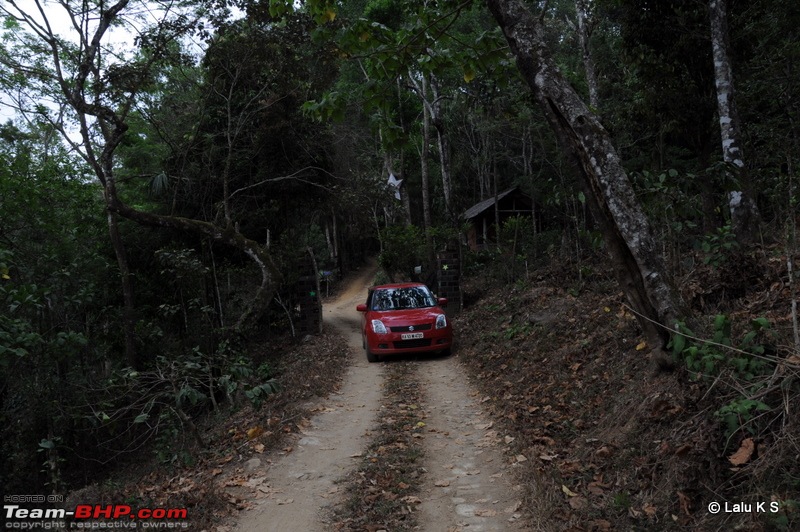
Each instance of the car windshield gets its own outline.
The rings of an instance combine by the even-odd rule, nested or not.
[[[371,309],[380,311],[387,310],[414,309],[417,308],[434,306],[436,303],[432,294],[426,286],[414,286],[412,287],[376,289],[373,294]]]

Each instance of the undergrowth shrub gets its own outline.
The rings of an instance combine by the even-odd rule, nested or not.
[[[413,225],[406,226],[389,226],[381,231],[381,236],[383,249],[377,261],[389,278],[396,272],[407,274],[414,271],[415,266],[421,265],[425,259],[426,238],[422,229]]]
[[[491,242],[485,248],[464,254],[464,270],[467,275],[486,275],[501,282],[508,283],[518,281],[537,268],[552,263],[562,249],[562,230],[551,230],[532,233],[529,218],[522,217],[507,219],[500,231],[500,245]]]
[[[728,437],[740,431],[753,435],[759,434],[764,427],[764,423],[756,423],[760,413],[769,412],[774,408],[766,402],[766,396],[761,393],[769,384],[768,376],[774,372],[775,361],[767,355],[766,337],[771,331],[771,325],[766,318],[760,317],[750,321],[748,330],[735,344],[732,335],[732,322],[728,316],[721,314],[714,318],[711,340],[701,340],[681,321],[676,326],[677,334],[673,335],[669,345],[674,356],[684,364],[693,380],[718,380],[723,373],[730,379],[731,388],[736,390],[736,395],[715,412],[715,417],[722,422]]]
[[[153,369],[142,371],[127,368],[113,372],[108,379],[95,383],[95,387],[88,395],[90,402],[86,411],[78,409],[70,413],[73,418],[90,428],[96,436],[95,446],[110,460],[150,443],[157,458],[163,464],[187,464],[192,462],[191,448],[195,445],[204,446],[203,436],[195,425],[195,420],[202,414],[219,409],[221,404],[237,405],[246,400],[258,408],[268,395],[277,391],[278,386],[270,367],[265,365],[255,369],[245,355],[224,340],[214,353],[206,354],[196,347],[189,352],[171,357],[158,356]]]

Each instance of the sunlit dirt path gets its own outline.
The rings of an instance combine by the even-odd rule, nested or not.
[[[342,488],[335,484],[358,464],[359,456],[368,443],[366,434],[374,425],[377,412],[380,406],[383,372],[380,365],[368,364],[361,348],[358,315],[354,307],[366,299],[366,290],[375,275],[375,268],[371,266],[350,282],[344,292],[333,302],[324,306],[325,326],[333,326],[346,337],[351,348],[350,366],[339,392],[320,402],[313,417],[293,444],[292,452],[277,458],[261,472],[254,472],[253,477],[264,477],[262,488],[269,496],[256,502],[256,506],[243,516],[235,530],[253,532],[303,532],[324,530],[329,528],[323,521],[322,508],[336,501]]]

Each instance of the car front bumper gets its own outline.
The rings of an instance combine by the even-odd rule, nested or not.
[[[367,336],[367,344],[369,349],[373,354],[381,356],[385,355],[430,352],[440,352],[451,348],[452,342],[452,331],[448,328],[446,329],[425,331],[423,338],[411,339],[403,339],[401,333],[389,332],[391,333],[381,334],[374,333]]]

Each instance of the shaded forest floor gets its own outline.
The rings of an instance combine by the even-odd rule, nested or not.
[[[794,413],[800,402],[788,375],[780,374],[784,389],[765,387],[760,399],[774,409],[749,420],[740,417],[743,429],[730,433],[716,412],[742,394],[735,379],[723,372],[713,378],[693,379],[682,364],[671,370],[657,367],[647,356],[649,349],[615,282],[600,272],[579,279],[565,268],[552,266],[531,273],[512,284],[491,279],[485,271],[464,280],[465,309],[454,321],[457,343],[454,357],[465,366],[498,433],[504,434],[505,454],[526,490],[522,513],[536,516],[541,529],[585,531],[665,529],[707,529],[790,530],[800,522],[795,508],[800,486],[800,467],[797,463],[799,427]],[[232,530],[225,522],[260,496],[253,463],[269,460],[270,453],[291,453],[284,436],[304,429],[312,397],[323,397],[337,388],[346,365],[347,347],[344,339],[328,330],[324,335],[294,345],[261,340],[250,345],[254,358],[276,364],[281,390],[256,410],[249,406],[211,416],[205,421],[206,449],[193,451],[194,464],[168,468],[156,467],[145,475],[130,473],[130,480],[82,490],[78,499],[101,502],[122,501],[140,506],[189,507],[192,530]],[[742,338],[751,319],[765,317],[773,325],[764,340],[774,355],[790,358],[790,297],[783,257],[762,254],[715,267],[699,266],[681,280],[681,291],[700,321],[711,322],[717,313],[727,313],[733,322],[730,339]],[[779,503],[779,512],[709,513],[709,503]],[[369,522],[369,518],[352,512],[369,511],[363,504],[350,506],[353,522]],[[380,433],[387,442],[409,436],[399,423],[396,435]],[[407,512],[407,505],[398,505],[398,520]],[[375,469],[367,473],[379,479],[385,474]],[[598,262],[593,271],[602,272],[604,266]],[[395,469],[402,456],[393,459]]]
[[[796,514],[800,473],[796,460],[798,428],[794,413],[799,405],[798,394],[791,392],[792,377],[781,373],[796,370],[778,366],[771,378],[786,377],[783,392],[764,386],[762,399],[774,409],[749,419],[740,414],[741,429],[731,433],[716,413],[727,404],[744,401],[740,383],[726,369],[708,378],[693,378],[682,363],[671,369],[660,368],[647,356],[650,350],[615,281],[600,273],[581,280],[561,266],[536,271],[518,283],[488,285],[485,277],[468,279],[465,288],[466,309],[455,322],[458,352],[502,430],[514,437],[509,453],[520,458],[519,469],[529,488],[526,506],[536,514],[550,517],[553,530],[710,529],[792,529],[800,520]],[[786,358],[791,352],[790,296],[783,257],[761,255],[735,258],[714,268],[700,264],[680,281],[684,298],[691,303],[698,322],[711,323],[718,312],[728,314],[733,324],[729,338],[735,347],[752,319],[763,317],[771,322],[770,332],[763,337],[768,352]],[[707,506],[715,501],[721,504],[778,502],[779,512],[775,512],[710,513]],[[713,331],[696,331],[702,337],[711,338]]]

